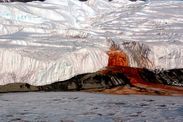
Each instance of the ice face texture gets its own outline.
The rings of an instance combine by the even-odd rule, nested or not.
[[[126,64],[132,67],[144,67],[152,69],[159,68],[170,69],[183,67],[182,57],[183,49],[182,51],[183,14],[182,10],[183,2],[179,1],[150,1],[144,2],[142,1],[132,2],[128,0],[114,0],[110,2],[107,0],[90,0],[86,2],[81,2],[77,0],[47,0],[44,2],[35,2],[23,3],[17,2],[0,4],[0,63],[0,85],[18,82],[26,82],[33,85],[43,85],[52,83],[56,81],[62,81],[70,78],[76,75],[84,73],[97,71],[109,65],[108,64],[109,57],[107,53],[114,44],[119,50],[122,50],[128,62]]]

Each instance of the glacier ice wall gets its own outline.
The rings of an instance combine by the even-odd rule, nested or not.
[[[81,2],[77,0],[47,0],[44,2],[38,2],[40,1],[24,3],[17,2],[9,3],[0,3],[0,77],[0,85],[17,82],[26,82],[35,85],[42,85],[52,83],[56,81],[62,81],[70,78],[78,74],[90,72],[94,72],[108,65],[109,56],[107,54],[113,44],[117,45],[117,47],[127,55],[129,60],[128,64],[133,67],[160,68],[168,69],[177,68],[183,68],[182,46],[183,36],[183,12],[181,11],[183,7],[183,2],[174,0],[160,1],[153,0],[144,2],[143,1],[131,2],[128,0],[114,0],[110,2],[107,0],[89,0],[86,2]]]

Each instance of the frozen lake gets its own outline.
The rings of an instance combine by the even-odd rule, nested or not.
[[[0,120],[3,122],[30,122],[34,121],[39,122],[120,122],[124,121],[137,122],[147,121],[149,122],[153,121],[160,122],[158,121],[177,122],[183,122],[183,97],[156,96],[122,95],[113,95],[99,94],[79,92],[28,92],[26,93],[12,93],[0,94]]]

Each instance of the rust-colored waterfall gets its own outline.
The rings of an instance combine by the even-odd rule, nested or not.
[[[167,71],[163,71],[158,74],[153,71],[143,68],[135,68],[129,67],[129,64],[128,55],[123,52],[119,50],[111,49],[108,53],[109,56],[108,67],[107,67],[103,70],[99,71],[100,74],[106,75],[110,75],[118,73],[121,73],[127,77],[129,81],[131,86],[129,87],[119,86],[121,87],[115,87],[111,89],[106,89],[101,92],[107,93],[122,94],[142,94],[169,95],[183,95],[183,87],[179,86],[176,86],[172,85],[175,79],[175,82],[177,79],[180,80],[180,76],[176,75],[174,76],[175,78],[173,81],[172,78],[166,75],[167,73],[165,72],[169,72],[169,74],[176,74],[179,70],[183,70],[181,69]],[[165,78],[162,77],[164,76]]]

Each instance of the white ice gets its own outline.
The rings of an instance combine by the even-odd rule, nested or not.
[[[36,2],[22,3],[18,2],[10,3],[0,3],[0,85],[18,82],[25,82],[34,85],[42,85],[52,83],[56,81],[62,81],[70,78],[78,74],[97,71],[108,65],[108,56],[106,53],[114,42],[121,50],[128,54],[130,66],[139,67],[172,69],[170,68],[183,68],[183,52],[182,48],[183,44],[183,2],[179,0],[154,0],[131,2],[127,0],[113,0],[112,2],[108,2],[108,0],[88,0],[88,2],[80,2],[77,0],[47,0],[44,2]]]

